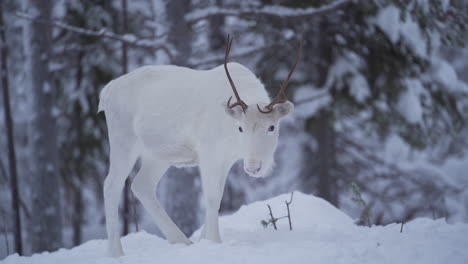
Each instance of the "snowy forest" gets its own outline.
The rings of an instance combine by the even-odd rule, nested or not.
[[[468,223],[468,2],[463,0],[256,0],[248,1],[212,0],[0,0],[0,260],[14,253],[27,256],[35,253],[73,247],[90,240],[106,238],[103,195],[103,183],[108,171],[109,145],[105,116],[98,112],[99,93],[109,81],[145,65],[171,64],[199,70],[208,70],[223,64],[228,33],[234,37],[230,60],[246,65],[262,82],[273,97],[294,63],[294,48],[303,34],[304,38],[301,58],[287,88],[287,96],[296,108],[282,122],[274,169],[267,178],[254,178],[247,175],[238,161],[230,171],[221,204],[220,215],[231,215],[245,205],[293,192],[316,196],[324,199],[363,226],[381,226],[393,223],[406,223],[419,217],[442,219],[450,224]],[[157,194],[166,211],[188,238],[203,224],[204,208],[198,168],[171,168],[162,179]],[[160,231],[130,190],[131,180],[141,165],[137,162],[126,182],[120,207],[120,219],[123,235],[143,230],[161,237]],[[298,211],[313,210],[295,205]],[[261,222],[252,222],[254,226],[262,227]],[[203,104],[204,98],[193,98]],[[266,216],[269,209],[263,204]]]

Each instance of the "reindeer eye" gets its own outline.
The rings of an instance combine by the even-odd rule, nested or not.
[[[268,129],[268,131],[272,132],[272,130],[273,132],[275,128],[272,124]]]
[[[243,130],[241,126],[240,125],[238,129],[239,131],[240,132],[241,132],[242,134]]]

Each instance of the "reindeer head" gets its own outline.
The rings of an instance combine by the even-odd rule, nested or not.
[[[247,105],[240,97],[228,70],[227,63],[232,42],[232,38],[228,37],[224,65],[225,71],[232,88],[237,101],[231,105],[232,96],[228,101],[226,107],[226,113],[237,121],[239,135],[242,139],[241,149],[244,162],[244,170],[250,175],[256,177],[262,177],[269,173],[274,163],[274,155],[277,145],[279,133],[279,121],[289,113],[290,113],[294,106],[286,97],[285,90],[298,62],[302,48],[303,36],[297,49],[295,62],[286,79],[280,87],[279,91],[275,98],[267,105]]]

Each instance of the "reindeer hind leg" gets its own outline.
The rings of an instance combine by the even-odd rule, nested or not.
[[[135,137],[125,135],[124,138],[112,134],[110,129],[109,131],[110,153],[110,159],[109,172],[104,182],[104,197],[105,209],[106,227],[108,238],[108,254],[113,257],[123,256],[123,251],[120,239],[119,206],[122,191],[125,181],[134,165],[138,156],[136,149],[136,142]]]

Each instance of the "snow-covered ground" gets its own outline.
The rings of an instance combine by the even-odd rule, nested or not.
[[[425,263],[444,263],[457,264],[468,263],[468,224],[449,225],[444,220],[418,219],[405,224],[401,233],[401,224],[391,224],[386,226],[362,227],[354,225],[353,220],[327,202],[319,198],[295,192],[291,208],[293,230],[289,231],[287,218],[279,220],[277,232],[271,226],[264,228],[260,221],[269,219],[267,204],[271,207],[276,218],[286,214],[285,200],[289,200],[290,194],[285,194],[266,201],[257,202],[243,207],[233,215],[222,217],[220,223],[223,240],[223,244],[216,244],[209,241],[198,241],[199,231],[191,238],[196,242],[189,246],[168,244],[165,240],[145,232],[134,233],[122,238],[125,256],[118,259],[105,257],[106,240],[93,240],[71,249],[62,249],[56,252],[36,254],[31,257],[20,257],[14,254],[0,262],[2,264],[20,264],[24,263],[45,264],[64,263],[68,264],[83,263],[109,264],[114,263],[133,263],[138,264],[153,263],[266,263],[270,264],[277,263],[360,263]]]

